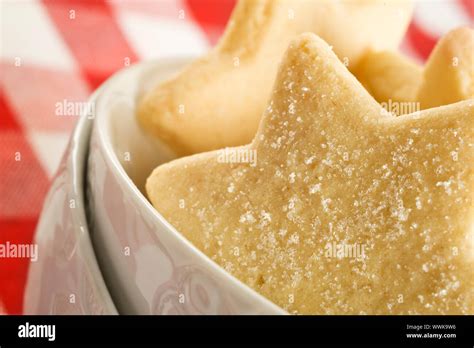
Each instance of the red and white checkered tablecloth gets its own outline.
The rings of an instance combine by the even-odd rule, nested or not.
[[[55,105],[64,101],[85,102],[91,92],[113,73],[128,64],[141,60],[183,54],[199,54],[204,52],[218,40],[236,0],[0,0],[1,29],[0,56],[0,243],[31,243],[43,200],[77,117],[55,115]],[[462,25],[472,25],[474,18],[474,0],[420,0],[403,46],[404,51],[422,61],[427,57],[439,37],[450,29]],[[21,313],[23,293],[28,265],[27,259],[0,259],[0,313]]]

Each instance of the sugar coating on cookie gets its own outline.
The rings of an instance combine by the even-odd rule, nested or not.
[[[341,60],[350,67],[357,64],[363,54],[370,48],[381,50],[396,49],[402,38],[411,17],[412,5],[410,1],[398,0],[389,2],[380,0],[346,1],[321,0],[317,1],[297,0],[241,0],[237,4],[221,42],[209,54],[195,61],[175,77],[161,84],[146,94],[139,103],[137,118],[145,130],[165,142],[179,155],[197,153],[229,146],[245,145],[253,139],[263,112],[270,96],[279,60],[292,38],[304,32],[314,32],[330,43]]]
[[[474,313],[474,139],[474,104],[472,100],[398,117],[389,116],[349,72],[324,41],[312,34],[305,34],[292,42],[282,61],[272,95],[256,136],[250,145],[209,152],[179,159],[156,168],[147,181],[146,189],[152,204],[176,229],[213,260],[237,278],[291,313],[318,314],[435,314]]]

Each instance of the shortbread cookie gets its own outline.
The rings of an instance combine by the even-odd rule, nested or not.
[[[422,109],[443,105],[474,97],[474,30],[464,27],[452,31],[442,38],[433,51],[425,67],[423,81],[417,95],[417,100],[419,100]]]
[[[461,27],[446,34],[438,43],[431,54],[424,68],[419,66],[399,53],[391,52],[370,52],[363,58],[355,70],[355,74],[368,91],[381,103],[396,102],[406,102],[419,103],[418,108],[424,109],[453,103],[474,97],[474,30],[466,27]]]
[[[291,313],[334,314],[435,314],[474,313],[474,203],[474,100],[466,101],[398,117],[388,115],[338,59],[325,42],[313,34],[304,34],[291,44],[281,64],[272,96],[253,142],[249,145],[204,153],[172,161],[155,169],[146,183],[147,194],[158,211],[198,248],[233,275]]]
[[[394,51],[383,51],[377,52],[373,51],[369,51],[361,60],[358,66],[353,71],[355,75],[373,97],[378,101],[382,103],[391,100],[395,102],[414,102],[423,79],[423,68],[401,53]]]
[[[351,0],[341,1],[323,0],[240,0],[229,22],[226,32],[218,46],[209,54],[190,65],[179,75],[155,88],[146,95],[139,105],[138,118],[144,128],[167,143],[179,154],[190,154],[230,146],[247,144],[254,136],[271,91],[279,60],[291,39],[301,32],[314,32],[331,44],[341,60],[351,66],[356,64],[367,49],[372,48],[379,50],[395,49],[403,36],[411,15],[411,1]]]

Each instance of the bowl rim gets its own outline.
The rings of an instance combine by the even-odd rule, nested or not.
[[[88,273],[98,301],[102,306],[104,315],[115,315],[119,313],[113,301],[97,259],[94,247],[91,238],[86,210],[87,204],[85,197],[85,176],[93,121],[82,112],[71,134],[67,145],[63,153],[61,161],[51,182],[49,190],[45,198],[39,220],[34,233],[34,239],[38,238],[42,230],[49,229],[49,223],[45,218],[45,213],[52,203],[51,199],[55,193],[54,188],[63,172],[67,173],[64,190],[68,197],[75,200],[75,209],[69,211],[72,227],[71,233],[76,239],[74,254],[78,255],[79,261],[83,266],[83,273]],[[39,270],[29,267],[23,300],[25,314],[46,314],[27,309],[29,298],[38,292],[37,284],[33,284],[32,273],[49,271],[44,269]],[[88,103],[95,102],[100,92],[101,86],[88,98]],[[82,313],[87,315],[93,313]]]
[[[97,291],[102,297],[104,308],[108,314],[119,314],[117,309],[113,301],[101,269],[99,265],[93,244],[91,238],[87,214],[87,204],[85,192],[85,175],[87,168],[87,160],[89,152],[89,142],[92,131],[93,120],[83,113],[80,117],[70,139],[70,155],[68,159],[68,167],[71,171],[70,184],[72,194],[77,197],[77,210],[72,215],[73,223],[78,241],[79,248],[83,261],[91,271]],[[102,85],[89,97],[89,103],[94,103],[99,96],[102,89]]]
[[[152,205],[127,174],[125,170],[120,163],[112,146],[111,138],[110,134],[106,131],[108,128],[107,117],[101,117],[104,97],[107,95],[108,88],[117,83],[120,79],[129,74],[137,74],[141,71],[156,68],[160,66],[181,64],[183,66],[191,61],[195,57],[179,56],[174,57],[166,57],[148,61],[136,63],[115,73],[100,89],[96,104],[96,113],[94,123],[94,127],[97,134],[99,146],[101,146],[105,153],[104,158],[108,166],[122,182],[127,193],[140,208],[154,220],[158,222],[166,228],[161,230],[155,229],[155,237],[159,238],[161,234],[166,233],[168,237],[181,244],[195,257],[200,259],[216,276],[217,280],[222,280],[228,282],[236,289],[238,289],[246,296],[260,302],[268,311],[274,314],[287,314],[289,313],[226,271],[195,246],[172,226]]]

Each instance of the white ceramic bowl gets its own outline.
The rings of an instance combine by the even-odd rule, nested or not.
[[[88,147],[92,122],[87,116],[83,116],[79,121],[71,138],[45,202],[36,231],[34,241],[38,246],[38,261],[30,263],[24,299],[24,314],[117,314],[116,310],[102,276],[93,249],[88,230],[85,211],[84,196],[84,181]],[[92,103],[97,98],[98,91],[91,98]]]
[[[153,208],[143,193],[145,179],[156,166],[175,157],[172,152],[156,140],[146,135],[138,126],[135,119],[135,108],[138,97],[151,86],[177,72],[190,59],[169,59],[135,65],[116,74],[104,87],[97,101],[95,122],[90,145],[87,185],[91,209],[93,243],[107,284],[120,313],[136,314],[285,314],[286,312],[230,275],[196,248],[177,231]]]

